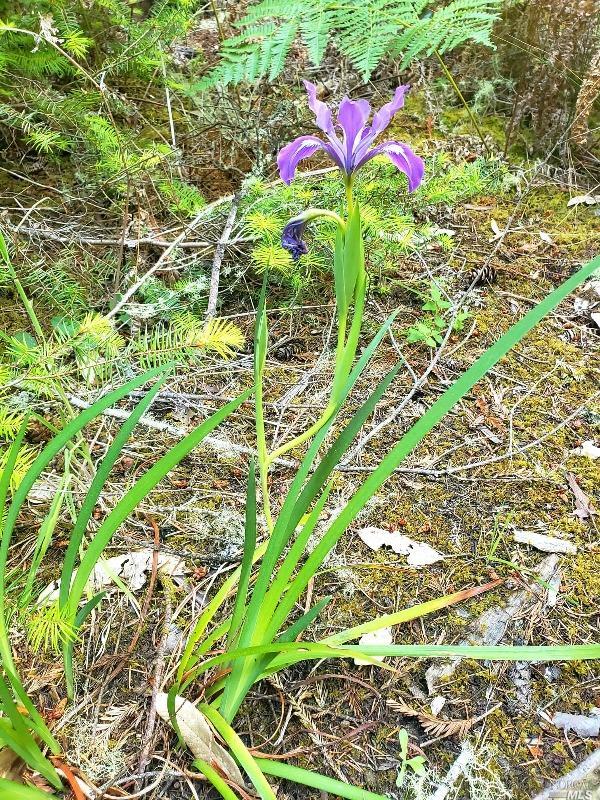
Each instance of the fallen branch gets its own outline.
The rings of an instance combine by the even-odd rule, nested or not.
[[[207,321],[211,319],[216,315],[221,266],[225,253],[226,247],[229,241],[235,222],[240,202],[245,192],[243,187],[234,197],[231,203],[230,209],[222,234],[217,244],[213,260],[211,275],[207,309],[205,317]]]

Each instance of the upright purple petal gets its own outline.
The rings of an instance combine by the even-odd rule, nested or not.
[[[317,127],[325,133],[329,135],[335,135],[334,126],[333,126],[331,109],[326,104],[317,98],[317,90],[316,86],[308,81],[304,80],[304,84],[307,92],[309,107],[315,115]]]
[[[344,166],[339,156],[332,146],[315,136],[310,135],[306,135],[298,138],[287,145],[279,152],[277,160],[281,178],[286,184],[290,184],[294,177],[297,165],[302,160],[311,156],[320,149],[324,150],[342,170]]]
[[[402,85],[396,88],[394,97],[391,101],[383,106],[379,111],[374,114],[371,130],[373,137],[377,136],[387,128],[395,114],[403,107],[405,96],[410,88],[410,85]]]
[[[341,102],[339,109],[337,121],[343,132],[344,136],[344,153],[347,171],[351,171],[353,164],[353,156],[365,132],[365,126],[370,114],[371,108],[369,103],[365,100],[354,101],[345,96]]]
[[[360,160],[356,165],[357,168],[377,155],[387,155],[396,167],[407,175],[408,181],[409,191],[413,191],[421,184],[424,174],[424,160],[415,154],[409,146],[401,142],[395,141],[388,141],[377,146],[368,151]]]

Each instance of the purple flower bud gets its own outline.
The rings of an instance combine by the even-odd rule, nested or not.
[[[301,256],[308,253],[308,249],[307,245],[302,239],[306,225],[306,220],[298,217],[289,221],[283,230],[282,234],[281,243],[282,247],[290,252],[294,261],[298,260]]]

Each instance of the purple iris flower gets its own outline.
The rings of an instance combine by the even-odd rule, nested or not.
[[[388,126],[396,112],[403,108],[405,95],[410,87],[406,85],[397,87],[393,100],[385,105],[374,114],[371,124],[367,124],[371,111],[370,104],[365,100],[352,101],[347,97],[342,98],[335,125],[332,118],[332,111],[325,103],[317,99],[315,86],[308,81],[304,81],[308,96],[309,107],[315,114],[317,127],[325,133],[326,141],[314,135],[301,136],[284,147],[278,155],[278,164],[282,180],[288,185],[293,180],[298,162],[311,156],[320,149],[325,151],[338,166],[347,179],[362,165],[377,155],[387,155],[394,165],[407,175],[409,191],[414,191],[422,181],[424,172],[424,162],[407,144],[397,141],[387,141],[375,146],[374,141]]]
[[[307,245],[302,239],[303,234],[306,226],[306,220],[299,217],[289,221],[283,230],[282,234],[281,243],[282,247],[290,252],[294,261],[298,260],[303,255],[309,252]]]

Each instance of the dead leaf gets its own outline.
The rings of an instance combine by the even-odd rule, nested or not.
[[[431,712],[433,716],[438,717],[440,712],[444,706],[446,702],[446,698],[442,695],[436,695],[431,701],[430,706]]]
[[[432,564],[444,559],[443,555],[425,542],[413,540],[409,537],[396,531],[391,532],[374,526],[369,526],[358,531],[358,535],[367,546],[374,550],[378,550],[383,546],[390,546],[395,553],[407,556],[407,565],[414,567],[418,567]]]
[[[21,775],[24,765],[24,763],[16,753],[7,747],[3,747],[0,751],[0,777],[9,780],[18,781]]]
[[[600,456],[600,447],[596,446],[595,440],[588,440],[583,442],[581,446],[572,451],[575,455],[584,456],[594,460],[598,459]]]
[[[393,644],[393,636],[391,628],[381,628],[381,629],[362,635],[357,643],[360,645],[389,645]],[[355,657],[354,662],[357,666],[370,665],[371,662],[360,658],[361,657]],[[372,660],[383,663],[385,658],[384,656],[372,656]]]
[[[416,718],[423,728],[425,732],[435,738],[446,738],[451,736],[458,735],[461,739],[465,736],[477,720],[475,718],[459,719],[452,719],[444,720],[423,711],[416,710],[401,701],[396,701],[388,700],[387,705],[395,711],[402,715]]]
[[[491,218],[490,226],[494,234],[494,236],[491,241],[494,241],[500,239],[504,236],[505,232],[501,230],[496,220]]]
[[[546,243],[551,245],[555,243],[554,242],[550,235],[547,232],[543,231],[539,231],[539,237]]]
[[[129,588],[133,592],[143,587],[152,569],[154,551],[150,547],[124,554],[124,555],[98,561],[89,578],[86,588],[98,591],[113,582],[113,576],[120,578]],[[158,569],[173,577],[182,576],[185,572],[185,564],[179,557],[158,552]],[[38,599],[38,603],[50,603],[55,601],[58,597],[60,581],[55,581],[42,591]]]
[[[515,530],[513,536],[515,542],[529,545],[544,552],[572,554],[576,553],[576,546],[571,542],[561,539],[529,531]]]
[[[575,498],[576,510],[572,513],[583,521],[584,520],[590,518],[597,513],[589,498],[579,486],[573,473],[567,473],[567,480]]]
[[[577,206],[582,204],[587,205],[592,205],[600,203],[600,195],[588,195],[582,195],[576,196],[570,199],[567,203],[567,207]]]
[[[526,745],[530,753],[533,758],[538,759],[543,756],[542,741],[539,737],[529,737],[526,741]]]
[[[243,787],[244,781],[237,765],[229,754],[216,740],[212,730],[203,714],[192,703],[180,696],[175,696],[175,717],[183,738],[194,757],[210,764],[234,783]],[[156,702],[156,710],[161,719],[170,723],[166,693],[159,693]]]

